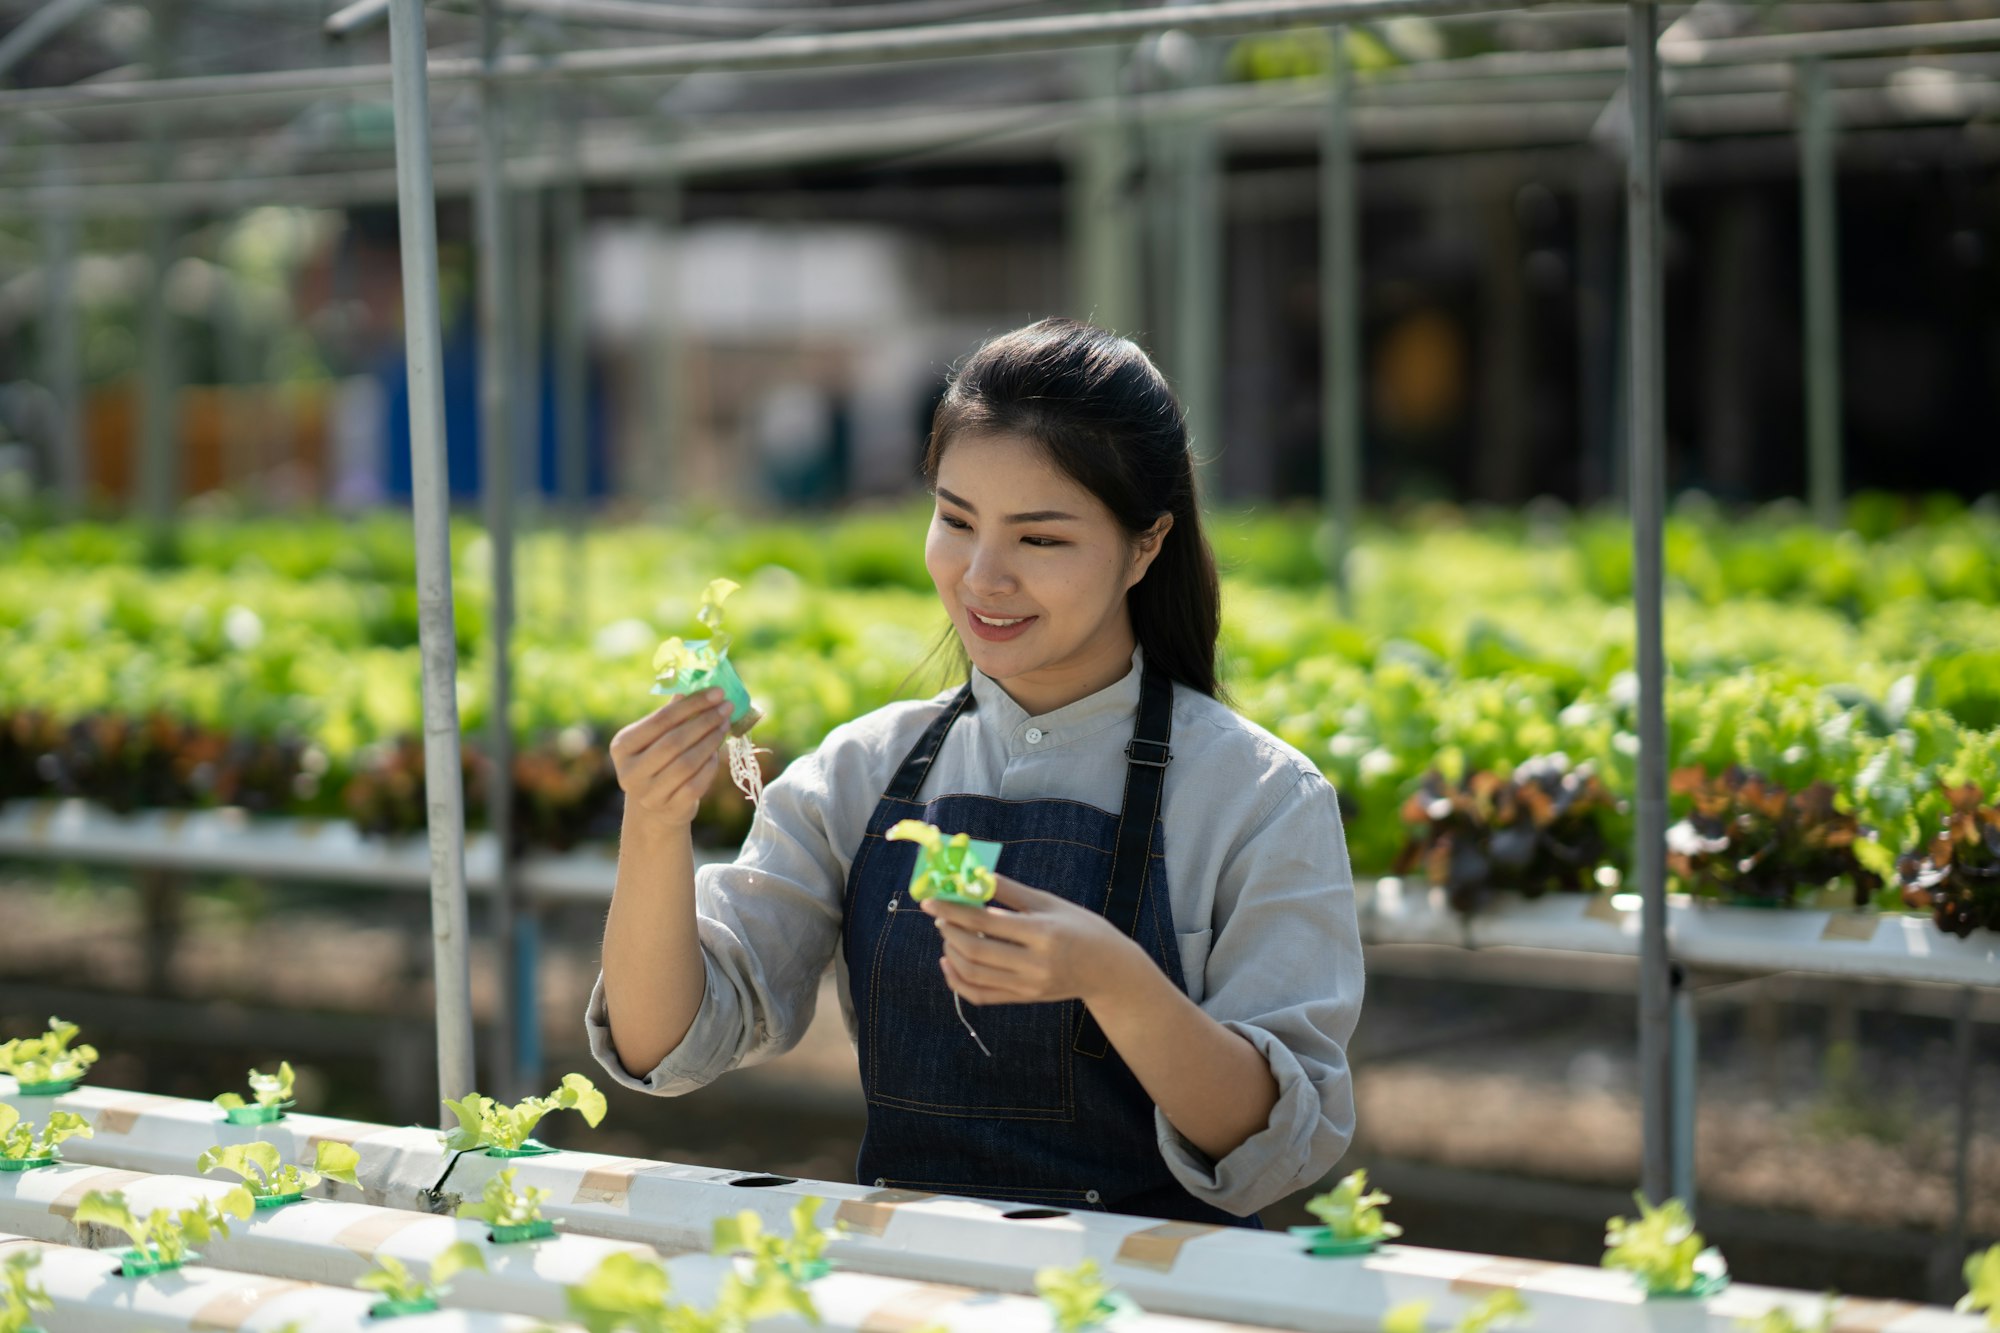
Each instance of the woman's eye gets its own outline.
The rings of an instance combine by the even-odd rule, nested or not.
[[[1034,537],[1022,539],[1029,544],[1041,547],[1058,547],[1067,543],[1053,539]]]
[[[938,514],[939,521],[954,529],[964,529],[970,526],[952,515]]]

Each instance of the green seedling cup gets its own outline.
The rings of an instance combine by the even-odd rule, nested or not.
[[[683,673],[671,686],[656,683],[650,692],[659,695],[681,695],[698,693],[712,687],[721,687],[732,706],[730,720],[732,725],[742,720],[752,709],[750,696],[725,651],[714,668]],[[705,647],[709,640],[686,640],[688,649],[698,651]]]
[[[1730,1275],[1726,1273],[1718,1274],[1698,1274],[1693,1285],[1684,1289],[1666,1289],[1649,1287],[1645,1289],[1645,1299],[1650,1300],[1666,1300],[1699,1299],[1718,1293],[1730,1284]]]
[[[40,1082],[18,1082],[17,1089],[19,1094],[25,1096],[54,1096],[68,1093],[74,1089],[80,1080],[78,1078]]]
[[[53,1155],[35,1157],[0,1159],[0,1173],[16,1173],[55,1165],[59,1159]]]
[[[1380,1237],[1359,1238],[1344,1240],[1334,1239],[1328,1226],[1290,1226],[1287,1233],[1307,1244],[1306,1253],[1316,1257],[1354,1257],[1374,1253],[1383,1243]]]
[[[249,1126],[270,1124],[284,1118],[287,1109],[296,1104],[294,1099],[273,1104],[252,1104],[236,1107],[225,1108],[225,1115],[228,1123]]]
[[[281,1194],[253,1196],[253,1206],[259,1210],[275,1209],[283,1206],[301,1201],[306,1197],[304,1191],[296,1191]]]
[[[519,1148],[510,1149],[494,1146],[481,1150],[488,1156],[500,1158],[512,1158],[531,1157],[553,1153],[559,1150],[530,1138],[524,1141]]]
[[[802,1284],[813,1282],[826,1276],[833,1271],[832,1263],[824,1259],[783,1265],[785,1273],[795,1282]]]
[[[157,1258],[136,1249],[128,1249],[118,1253],[120,1263],[115,1275],[123,1277],[136,1277],[151,1276],[171,1271],[196,1262],[201,1258],[200,1254],[190,1251],[178,1260],[168,1260]]]
[[[398,1301],[384,1300],[369,1306],[368,1314],[371,1319],[384,1319],[410,1315],[434,1312],[439,1308],[437,1302],[429,1297],[414,1300]]]
[[[538,1219],[532,1222],[511,1226],[493,1226],[489,1231],[489,1240],[496,1244],[515,1244],[550,1238],[556,1234],[554,1223],[546,1219]]]

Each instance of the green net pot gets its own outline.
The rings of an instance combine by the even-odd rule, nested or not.
[[[273,1104],[254,1104],[224,1108],[227,1121],[232,1124],[249,1126],[270,1124],[284,1118],[287,1109],[296,1104],[294,1099]]]
[[[538,1219],[531,1222],[510,1226],[492,1226],[489,1231],[489,1240],[497,1244],[514,1244],[550,1238],[556,1234],[553,1222],[546,1219]]]
[[[81,1080],[80,1076],[67,1079],[38,1082],[19,1081],[17,1085],[18,1094],[25,1096],[54,1096],[68,1093],[74,1089]]]
[[[1287,1233],[1306,1243],[1308,1254],[1318,1257],[1351,1257],[1369,1254],[1378,1250],[1383,1242],[1382,1237],[1372,1237],[1341,1240],[1333,1238],[1330,1227],[1322,1226],[1290,1226]]]
[[[384,1300],[369,1306],[368,1314],[371,1319],[384,1319],[410,1315],[434,1312],[439,1308],[435,1298],[421,1298],[412,1300]]]
[[[1684,1289],[1645,1288],[1646,1300],[1666,1300],[1699,1299],[1718,1293],[1730,1284],[1730,1274],[1698,1274],[1693,1285]]]
[[[524,1141],[520,1147],[511,1149],[494,1146],[483,1149],[485,1155],[500,1158],[518,1158],[545,1155],[559,1150],[530,1138]]]
[[[710,688],[721,687],[732,706],[730,718],[732,725],[742,720],[752,709],[750,696],[725,651],[714,668],[695,670],[681,674],[672,685],[656,684],[650,693],[665,695],[695,694]],[[686,647],[697,652],[704,648],[709,640],[686,640]]]
[[[56,1165],[59,1158],[52,1154],[43,1156],[7,1159],[0,1159],[0,1173],[16,1173]]]
[[[201,1257],[198,1253],[191,1251],[175,1261],[158,1258],[137,1249],[127,1249],[118,1253],[120,1263],[115,1275],[123,1277],[142,1277],[168,1272],[199,1261]]]
[[[306,1196],[303,1190],[278,1194],[253,1196],[253,1206],[259,1210],[275,1209],[304,1200]]]

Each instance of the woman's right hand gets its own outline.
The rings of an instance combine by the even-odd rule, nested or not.
[[[636,808],[652,820],[672,826],[691,825],[700,801],[711,785],[720,761],[720,746],[726,735],[732,706],[720,688],[676,697],[660,708],[620,730],[611,740],[610,753],[620,786],[626,792],[628,812]]]

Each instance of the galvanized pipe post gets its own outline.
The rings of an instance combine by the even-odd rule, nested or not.
[[[1227,176],[1223,166],[1219,130],[1208,118],[1193,116],[1167,125],[1174,141],[1174,193],[1172,330],[1175,350],[1173,360],[1190,439],[1202,469],[1202,498],[1207,505],[1220,499],[1222,391],[1223,246],[1225,237]],[[1194,65],[1187,81],[1190,86],[1208,86],[1217,75],[1217,54],[1212,43],[1190,38]]]
[[[1808,486],[1810,508],[1816,521],[1827,529],[1841,526],[1842,455],[1835,143],[1835,126],[1828,71],[1823,59],[1797,61],[1802,238]]]
[[[1347,572],[1359,507],[1361,430],[1360,301],[1358,262],[1359,215],[1352,132],[1352,76],[1345,53],[1346,26],[1330,28],[1330,66],[1321,140],[1322,384],[1322,492],[1332,528],[1327,571],[1342,615],[1352,614],[1352,595]]]
[[[1099,108],[1081,129],[1069,159],[1069,221],[1072,286],[1077,316],[1123,336],[1138,333],[1141,261],[1131,135],[1120,106],[1126,47],[1104,46],[1079,53],[1088,98]]]
[[[581,633],[589,623],[584,520],[588,470],[588,366],[586,332],[587,303],[583,251],[585,204],[581,140],[580,89],[566,89],[562,112],[565,158],[570,166],[555,194],[554,213],[556,264],[552,298],[555,316],[555,382],[557,473],[565,534],[565,616],[572,633]]]
[[[1673,1065],[1673,990],[1668,953],[1665,872],[1667,740],[1664,709],[1663,596],[1664,441],[1659,143],[1660,109],[1657,0],[1632,0],[1628,13],[1628,98],[1632,132],[1627,160],[1627,341],[1630,468],[1638,690],[1637,802],[1633,867],[1642,902],[1642,921],[1638,1043],[1643,1120],[1642,1189],[1655,1203],[1667,1198],[1674,1186]]]
[[[522,972],[519,939],[524,908],[513,850],[513,738],[510,724],[512,631],[514,618],[514,376],[511,365],[517,310],[514,300],[510,213],[505,187],[506,137],[502,88],[490,79],[479,82],[477,172],[474,200],[477,253],[481,472],[485,523],[490,554],[492,655],[487,740],[487,812],[497,857],[492,923],[501,1011],[491,1037],[495,1088],[510,1101],[526,1096],[539,1080],[539,1010],[533,973]],[[501,55],[501,16],[498,0],[480,0],[480,55],[489,69]]]
[[[46,440],[49,468],[46,480],[52,484],[58,513],[69,521],[81,517],[84,506],[84,461],[82,456],[80,340],[76,316],[75,277],[78,226],[73,212],[57,207],[40,214],[39,225],[43,266],[42,376],[49,396]],[[44,179],[58,186],[67,178],[67,148],[53,140],[44,146]]]
[[[667,501],[675,496],[674,467],[681,445],[680,417],[685,391],[684,345],[677,326],[679,234],[684,203],[679,175],[670,172],[646,184],[640,192],[639,209],[655,230],[648,273],[651,315],[648,329],[647,352],[651,373],[648,379],[647,407],[653,419],[653,447],[640,488],[649,501]]]
[[[137,407],[138,499],[150,559],[164,560],[174,547],[175,511],[180,497],[179,366],[167,283],[181,243],[179,217],[165,209],[146,218],[145,230],[149,275],[140,325],[139,353],[141,388]],[[180,14],[178,0],[166,0],[154,8],[149,60],[156,75],[170,73],[176,56]],[[175,150],[164,125],[155,124],[149,132],[147,150],[151,179],[164,182],[171,174]]]
[[[468,954],[468,914],[464,859],[464,812],[459,723],[455,689],[456,668],[438,277],[423,0],[392,0],[390,14],[393,102],[408,379],[423,695],[439,1097],[461,1099],[475,1088]]]

